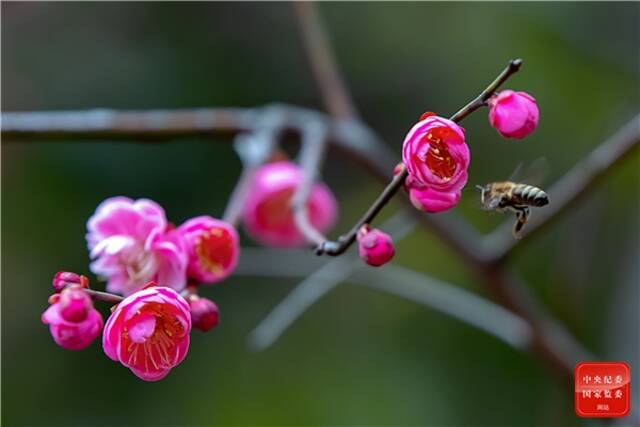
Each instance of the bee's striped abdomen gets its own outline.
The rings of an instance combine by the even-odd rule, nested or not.
[[[528,205],[539,207],[547,205],[549,202],[548,195],[542,190],[536,187],[529,185],[524,184],[516,185],[512,192],[513,197],[519,199],[523,204]]]

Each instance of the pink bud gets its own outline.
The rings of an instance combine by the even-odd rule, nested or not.
[[[357,238],[359,246],[359,255],[366,263],[372,266],[380,266],[385,264],[391,260],[395,253],[394,245],[391,237],[387,234],[377,229],[368,230],[368,226],[363,226],[359,232]]]
[[[253,239],[266,246],[287,247],[304,246],[305,240],[295,223],[291,206],[291,199],[303,179],[303,173],[299,166],[289,161],[279,161],[261,166],[254,174],[252,186],[243,211],[243,224],[246,231]],[[337,211],[337,203],[331,191],[325,184],[318,182],[312,186],[307,205],[307,211],[311,224],[321,232],[326,232],[335,222]]]
[[[53,279],[53,286],[57,293],[58,292],[62,291],[65,287],[73,285],[81,285],[82,280],[82,276],[72,272],[59,271],[61,272],[57,272]]]
[[[539,111],[535,99],[530,95],[524,92],[515,92],[511,90],[505,90],[492,97],[489,101],[490,110],[489,113],[489,120],[492,126],[504,137],[509,138],[521,139],[532,133],[536,129],[539,119]]]
[[[78,287],[64,289],[62,292],[58,304],[58,309],[61,316],[66,320],[72,322],[80,322],[85,320],[93,306],[91,299],[82,289]]]
[[[59,298],[52,298],[55,302],[43,313],[42,318],[43,323],[48,324],[54,341],[63,348],[71,350],[80,350],[90,345],[93,340],[99,336],[103,325],[103,320],[101,315],[93,306],[90,299],[86,293],[79,288],[71,288],[63,291]],[[80,294],[86,296],[88,300],[84,299]]]
[[[189,302],[192,323],[194,327],[206,332],[217,326],[219,322],[219,310],[216,304],[212,301],[206,298],[195,296],[193,296]]]

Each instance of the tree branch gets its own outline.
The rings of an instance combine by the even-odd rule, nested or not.
[[[314,75],[320,89],[325,106],[331,115],[337,119],[358,119],[358,114],[348,90],[341,75],[328,39],[317,10],[316,3],[312,1],[296,1],[292,3],[296,15],[306,52]]]
[[[354,272],[365,267],[357,256],[347,256],[333,259],[313,271],[288,294],[260,323],[250,335],[249,342],[251,347],[257,350],[262,350],[273,344],[295,320],[319,300],[342,282],[346,281]],[[410,214],[405,211],[401,211],[393,216],[382,226],[393,235],[394,240],[398,241],[405,237],[415,226],[415,221]]]
[[[116,304],[125,299],[122,296],[105,292],[95,290],[87,288],[82,288],[83,291],[89,295],[94,299],[106,302],[116,303]]]
[[[327,240],[325,236],[316,229],[311,223],[307,209],[307,203],[321,165],[325,156],[326,146],[326,132],[324,127],[316,123],[311,123],[305,129],[303,133],[299,164],[303,173],[303,178],[291,200],[291,205],[295,223],[298,229],[305,237],[308,242],[312,243],[316,246]]]

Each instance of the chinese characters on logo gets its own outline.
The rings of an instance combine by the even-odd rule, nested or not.
[[[577,365],[575,369],[575,410],[577,415],[581,417],[624,417],[630,412],[630,368],[625,362],[584,362]]]

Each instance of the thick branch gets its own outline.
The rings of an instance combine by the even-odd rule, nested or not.
[[[535,211],[524,230],[523,239],[518,240],[514,240],[511,234],[512,221],[506,222],[485,238],[483,244],[490,256],[488,261],[496,263],[502,262],[524,238],[533,235],[558,218],[572,206],[594,186],[613,166],[627,158],[640,144],[640,115],[637,115],[576,165],[551,187],[548,192],[551,202],[548,206]]]

